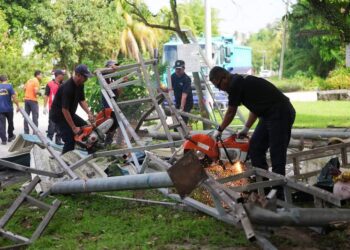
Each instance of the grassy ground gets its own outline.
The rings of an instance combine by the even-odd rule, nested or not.
[[[106,198],[99,195],[67,195],[69,196],[55,196],[63,202],[61,206],[41,238],[31,245],[29,249],[182,249],[186,248],[197,249],[201,246],[206,246],[210,249],[222,249],[230,246],[245,247],[252,246],[246,240],[243,232],[215,219],[199,213],[188,212],[157,205],[144,205],[132,202]],[[44,214],[26,205],[23,209],[18,210],[6,229],[24,236],[29,237]],[[11,203],[19,195],[18,184],[4,191],[0,191],[0,217],[4,213]],[[163,196],[154,191],[148,191],[144,193],[146,199],[153,199],[164,200]],[[114,195],[132,197],[133,192],[115,192]],[[0,238],[0,247],[11,243]]]
[[[293,127],[296,128],[316,128],[339,127],[350,127],[350,101],[318,101],[316,102],[293,102],[293,105],[296,111],[296,118]],[[246,119],[248,116],[248,111],[243,105],[240,109]],[[198,124],[193,124],[193,129],[202,129],[201,123],[196,123]],[[238,125],[242,124],[239,120],[235,120],[231,125]],[[216,117],[219,123],[221,121],[221,117],[217,112]]]
[[[256,249],[256,245],[247,241],[242,231],[203,214],[176,210],[155,205],[147,206],[137,203],[106,198],[99,195],[69,195],[55,197],[62,201],[62,205],[44,233],[29,249]],[[349,228],[332,232],[326,235],[318,235],[307,229],[301,230],[280,228],[270,240],[280,249],[350,249],[350,232]],[[317,102],[293,103],[297,112],[295,127],[315,127],[324,128],[328,126],[350,127],[350,102],[336,101],[332,102]],[[18,211],[15,216],[5,228],[11,231],[29,237],[44,214],[30,206],[26,206]],[[14,185],[0,191],[0,218],[19,194],[18,185]],[[145,199],[165,200],[163,196],[152,190],[144,192]],[[135,192],[113,192],[114,195],[132,197]],[[0,247],[11,243],[0,238]],[[247,115],[247,110],[242,111]]]

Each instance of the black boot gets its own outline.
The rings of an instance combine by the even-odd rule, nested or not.
[[[63,141],[62,143],[61,138],[56,136],[55,143],[58,145],[63,145]]]

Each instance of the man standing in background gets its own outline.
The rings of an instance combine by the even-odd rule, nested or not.
[[[45,90],[43,115],[44,114],[45,116],[51,108],[52,103],[55,96],[57,92],[59,87],[63,81],[64,77],[64,73],[62,70],[58,69],[54,71],[54,73],[55,79],[54,79],[47,83]],[[53,121],[52,121],[49,116],[47,135],[47,136],[52,142],[54,134],[56,133],[55,142],[58,145],[64,145],[61,141],[61,135],[58,129],[58,128]],[[47,103],[48,105],[48,110],[47,108]]]
[[[40,95],[39,89],[40,87],[40,81],[42,78],[42,73],[39,69],[34,72],[34,78],[28,80],[24,87],[25,93],[25,98],[24,96],[25,104],[25,111],[29,117],[31,112],[32,114],[32,119],[35,125],[38,127],[39,108],[38,103],[37,96]],[[25,134],[29,134],[29,128],[28,123],[25,119],[24,122],[24,132]]]
[[[175,99],[175,104],[176,108],[189,113],[193,106],[193,98],[191,84],[191,80],[189,76],[185,73],[185,62],[182,60],[177,60],[174,67],[176,72],[172,74],[171,77],[172,88],[173,88]],[[183,120],[187,125],[189,118],[187,117],[182,116]]]
[[[11,84],[7,83],[7,78],[5,75],[1,75],[0,78],[0,137],[2,141],[2,145],[6,145],[8,140],[8,142],[10,142],[16,138],[15,134],[13,133],[14,129],[13,120],[13,106],[12,101],[16,104],[17,108],[17,113],[19,110],[19,105],[18,101],[16,97],[16,94]],[[8,138],[6,138],[6,120],[7,118],[8,126],[8,131],[7,129]]]

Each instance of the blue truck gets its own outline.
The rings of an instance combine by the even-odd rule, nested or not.
[[[245,46],[241,46],[237,44],[233,36],[220,36],[212,38],[212,52],[213,56],[212,58],[215,66],[221,66],[233,73],[250,74],[252,73],[252,48]],[[181,40],[174,38],[163,45],[163,54],[162,61],[170,67],[172,74],[174,71],[173,66],[176,60],[184,58],[178,58],[178,45],[182,44]],[[212,86],[211,87],[214,93],[214,97],[215,101],[224,106],[226,106],[225,100],[228,100],[225,96]],[[208,93],[204,86],[204,95],[205,101],[212,102],[209,106],[214,104]],[[204,38],[199,38],[198,43],[201,48],[205,51],[205,42]],[[198,98],[193,86],[194,101],[194,105],[198,106]],[[202,70],[206,78],[208,73],[208,68],[204,67]],[[169,84],[166,80],[166,72],[163,76],[163,83]],[[191,77],[191,72],[185,71]]]

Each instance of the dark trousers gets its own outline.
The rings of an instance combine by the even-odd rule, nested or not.
[[[27,100],[25,100],[25,111],[28,115],[29,117],[32,112],[32,119],[35,125],[38,127],[39,108],[37,101]],[[24,122],[24,132],[25,134],[29,134],[29,128],[28,123],[25,119]],[[34,130],[33,133],[34,135]]]
[[[55,123],[58,127],[59,132],[60,131],[64,144],[62,152],[62,154],[66,153],[66,152],[74,150],[75,145],[74,134],[71,128],[68,124],[64,118],[62,121],[59,121]],[[87,124],[83,119],[78,116],[74,114],[72,117],[75,126],[80,127],[84,126]]]
[[[14,137],[13,136],[14,127],[13,122],[13,111],[9,112],[6,112],[0,113],[0,137],[3,142],[5,142],[7,141],[6,134],[6,120],[7,118],[8,127],[7,132],[8,138]]]
[[[291,135],[291,131],[295,118],[295,111],[293,107],[290,103],[279,105],[272,109],[268,116],[260,118],[257,126],[250,141],[249,155],[253,166],[268,170],[268,165],[266,159],[266,155],[268,148],[270,151],[271,163],[273,172],[283,175],[285,175],[285,169],[287,153],[287,147],[288,147]]]
[[[59,141],[61,139],[61,135],[59,131],[58,126],[49,118],[48,124],[47,137],[51,139],[49,140],[52,140],[55,133],[56,133],[56,141]]]

